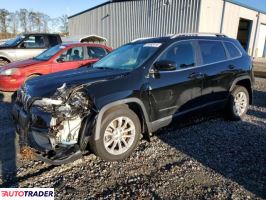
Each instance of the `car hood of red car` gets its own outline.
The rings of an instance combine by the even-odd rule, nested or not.
[[[1,68],[3,70],[5,70],[13,68],[23,68],[33,65],[45,62],[45,61],[38,60],[32,59],[26,59],[28,60],[19,61],[10,63],[6,65]]]

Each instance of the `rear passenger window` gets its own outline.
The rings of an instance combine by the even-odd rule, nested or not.
[[[224,42],[225,45],[227,50],[228,50],[230,57],[233,58],[241,56],[241,53],[240,52],[235,45],[229,42]]]
[[[159,60],[167,60],[176,62],[177,66],[177,69],[186,68],[195,66],[195,53],[192,45],[191,42],[180,42],[166,50],[160,58]]]
[[[56,36],[52,36],[52,35],[48,37],[49,41],[51,47],[57,45],[59,43]]]
[[[217,62],[221,61],[226,60],[226,55],[224,47],[222,43],[218,41],[199,41],[199,44],[203,61],[203,64],[208,64]]]

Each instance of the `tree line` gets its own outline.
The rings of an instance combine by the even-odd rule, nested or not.
[[[0,39],[2,39],[14,37],[18,34],[22,32],[26,33],[27,32],[42,32],[46,33],[51,32],[59,32],[64,35],[68,35],[68,17],[69,16],[65,15],[60,16],[62,17],[52,18],[46,14],[41,12],[29,10],[27,9],[20,9],[19,11],[11,12],[5,9],[0,9]]]

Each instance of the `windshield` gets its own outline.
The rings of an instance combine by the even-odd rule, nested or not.
[[[144,43],[140,44],[130,44],[123,46],[112,52],[108,55],[93,65],[94,68],[103,68],[118,69],[131,70],[135,69],[139,67],[153,55],[157,50],[160,47],[161,43]]]
[[[37,60],[42,60],[46,61],[50,59],[52,57],[58,52],[63,49],[67,47],[61,45],[57,45],[53,47],[48,49],[37,56],[33,58]]]
[[[21,42],[25,37],[26,36],[20,35],[22,36],[18,36],[15,38],[7,41],[2,45],[7,46],[15,46]]]

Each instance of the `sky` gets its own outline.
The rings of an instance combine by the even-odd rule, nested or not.
[[[21,8],[26,8],[30,10],[39,11],[49,15],[49,16],[53,18],[58,17],[66,13],[69,17],[70,16],[77,13],[107,1],[109,0],[0,0],[0,8],[4,8],[12,12]],[[235,1],[246,4],[248,5],[264,11],[266,12],[266,0],[233,0]]]
[[[13,12],[22,8],[28,8],[26,9],[42,12],[49,15],[49,16],[53,18],[61,16],[66,13],[69,17],[70,16],[77,13],[105,2],[108,0],[0,0],[0,8],[4,8],[8,10],[9,11]]]

